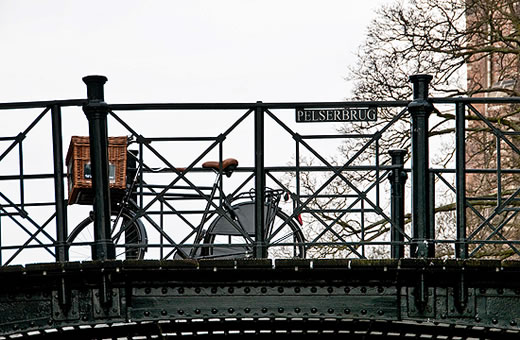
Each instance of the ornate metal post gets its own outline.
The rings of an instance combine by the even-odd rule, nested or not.
[[[115,248],[111,238],[111,221],[109,181],[108,146],[107,117],[108,113],[108,109],[107,105],[104,101],[104,91],[103,86],[108,79],[103,76],[87,76],[82,79],[87,86],[87,93],[88,103],[83,106],[83,110],[86,115],[89,122],[90,152],[92,179],[92,185],[94,193],[94,200],[93,204],[94,212],[94,244],[92,247],[92,259],[97,260],[115,259]]]
[[[430,193],[429,178],[429,172],[428,119],[430,114],[433,110],[433,106],[428,100],[428,86],[432,78],[432,75],[420,74],[409,77],[413,87],[413,101],[407,106],[411,116],[412,125],[411,132],[412,156],[412,230],[413,244],[411,248],[411,257],[434,257],[433,248],[428,245],[432,238],[430,234],[430,214],[433,213],[430,209],[429,202]]]
[[[391,258],[400,258],[404,257],[404,228],[405,206],[404,194],[407,175],[404,171],[404,157],[406,153],[406,150],[401,149],[389,150],[389,152],[392,158],[392,171],[389,175],[389,179],[391,183],[391,218],[392,222],[391,229]]]
[[[456,107],[456,200],[457,222],[457,243],[455,247],[455,253],[457,258],[467,258],[468,254],[468,249],[466,241],[466,176],[465,131],[465,105],[461,102],[457,102]]]
[[[255,258],[267,258],[267,251],[265,243],[264,223],[265,221],[264,217],[265,187],[264,149],[264,111],[259,100],[255,109],[254,118],[254,127],[255,131],[254,135],[255,141],[255,217],[255,237],[254,254]]]
[[[51,110],[51,122],[52,128],[53,148],[54,178],[56,213],[56,233],[57,237],[56,250],[56,261],[61,262],[68,261],[68,250],[66,246],[67,230],[67,214],[66,205],[64,197],[63,162],[62,130],[61,107],[57,105],[54,105]]]

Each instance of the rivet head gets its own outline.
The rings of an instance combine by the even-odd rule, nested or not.
[[[334,289],[332,287],[328,287],[327,290],[327,291],[329,294],[333,293]]]
[[[293,310],[297,313],[300,313],[301,311],[301,309],[297,307]]]
[[[235,293],[234,292],[234,288],[233,287],[229,287],[228,289],[228,293],[231,294]]]
[[[382,310],[378,310],[377,314],[378,312],[378,315],[382,316],[384,313],[384,311]]]
[[[316,293],[317,292],[317,288],[316,287],[312,287],[311,290],[312,293]]]
[[[151,292],[151,288],[147,287],[146,289],[145,287],[145,292],[146,294],[150,294]],[[96,293],[96,296],[98,296],[98,293]]]
[[[497,291],[498,294],[503,294],[504,292],[505,291],[501,288],[498,288]]]
[[[200,294],[201,290],[198,286],[196,289],[195,287],[195,293]]]
[[[251,289],[249,287],[245,287],[244,290],[244,291],[246,294],[250,293]]]
[[[366,309],[362,309],[361,312],[361,314],[365,315],[366,313],[367,315],[367,310]]]
[[[251,311],[251,309],[247,307],[244,309],[245,314],[246,313],[250,313]]]
[[[161,290],[162,293],[165,294],[167,293],[168,289],[165,287],[164,286]]]
[[[178,312],[179,315],[183,315],[184,313],[185,312],[181,309],[179,309]],[[164,315],[166,315],[166,311],[164,310],[160,313],[164,312],[163,316]]]
[[[498,322],[499,321],[495,318],[494,318],[491,320],[493,324],[497,324]]]
[[[211,312],[214,314],[215,314],[219,311],[215,308],[212,308]]]
[[[284,288],[283,287],[279,287],[278,290],[279,293],[283,293],[284,292]]]
[[[366,287],[362,287],[361,289],[361,293],[365,294],[367,292],[367,288]]]
[[[317,313],[317,308],[313,307],[312,309],[311,307],[311,312],[313,313]]]
[[[283,313],[284,312],[284,308],[280,307],[279,306],[278,311],[279,313]]]
[[[329,315],[330,314],[334,313],[334,309],[330,308],[328,310]]]
[[[345,310],[344,308],[344,313],[346,314],[350,314],[351,310],[350,312],[350,309],[346,308]]]
[[[144,314],[144,316],[148,316],[146,317],[150,316],[150,312],[149,311],[145,311]]]
[[[294,289],[295,293],[300,293],[301,291],[302,290],[298,287],[295,287]]]
[[[200,309],[196,309],[194,310],[195,314],[200,314],[201,312],[201,310]]]
[[[264,294],[267,292],[267,288],[266,287],[262,287],[261,289],[261,293],[265,293]]]
[[[267,313],[268,309],[265,307],[263,307],[261,311],[263,312],[261,313]]]
[[[478,324],[481,320],[482,319],[478,316],[477,317],[476,315],[475,320]]]
[[[211,290],[212,293],[215,294],[217,293],[217,288],[216,287],[212,287]]]
[[[518,323],[514,320],[511,320],[510,323],[511,326],[516,326],[517,324]]]
[[[229,313],[233,313],[234,311],[234,309],[233,308],[229,308],[228,311]]]
[[[180,294],[184,294],[184,287],[183,289],[182,287],[178,289],[178,293]]]
[[[384,288],[382,287],[378,287],[377,291],[379,292],[377,293],[381,293],[380,294],[384,292]]]
[[[350,289],[349,287],[345,287],[344,290],[344,291],[347,295],[348,293],[349,295]]]

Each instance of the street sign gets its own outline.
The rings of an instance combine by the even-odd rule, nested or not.
[[[345,108],[323,109],[314,109],[296,108],[296,122],[300,123],[321,122],[358,122],[377,121],[377,107],[367,107],[359,108]]]

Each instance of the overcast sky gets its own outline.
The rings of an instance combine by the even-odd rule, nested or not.
[[[365,0],[361,1],[339,0],[238,0],[176,1],[96,0],[82,1],[60,0],[38,0],[18,1],[0,0],[0,102],[74,98],[85,98],[85,87],[80,78],[90,74],[102,74],[109,78],[106,88],[106,101],[111,102],[247,102],[258,101],[335,101],[343,99],[349,95],[350,84],[344,80],[348,66],[355,64],[354,52],[363,40],[366,27],[374,16],[374,10],[390,0]]]

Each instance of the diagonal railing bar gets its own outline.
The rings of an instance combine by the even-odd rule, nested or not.
[[[8,212],[0,205],[0,211],[4,211],[4,216],[6,216],[17,225],[30,236],[34,234],[30,231],[22,224],[11,214]],[[53,242],[51,245],[47,245],[43,243],[38,239],[35,239],[39,246],[43,248],[52,255],[54,256],[54,254],[50,249],[49,251],[49,247],[53,247],[55,244],[54,245],[54,240],[51,241]],[[1,245],[0,249],[6,249],[6,247],[2,246]],[[20,246],[15,246],[18,247]]]
[[[489,234],[485,240],[480,240],[481,243],[473,250],[471,254],[475,254],[483,247],[490,241],[493,236],[498,235],[499,235],[499,237],[504,239],[502,232],[501,234],[500,232],[507,223],[517,215],[519,211],[514,211],[513,214],[512,214],[499,224],[496,228],[491,234]],[[516,254],[520,255],[520,253],[513,245],[508,243],[506,238],[506,242],[502,242],[508,245]]]
[[[330,164],[301,138],[298,141],[303,145],[329,168],[335,173],[316,191],[315,194],[308,198],[303,205],[307,205],[311,200],[323,190],[337,177],[339,177],[355,191],[360,195],[362,194],[350,181],[343,176],[341,172],[345,169],[355,160],[377,139],[388,129],[406,113],[408,109],[404,109],[397,115],[380,130],[365,144],[338,170]],[[296,139],[300,136],[296,134],[273,114],[268,110],[266,110],[270,117]],[[364,197],[362,198],[370,205],[382,216],[388,221],[392,220],[377,206],[375,206],[368,198]]]
[[[512,248],[514,252],[520,255],[520,251],[515,248],[511,241],[506,238],[490,221],[492,219],[486,219],[476,208],[471,202],[467,199],[466,204],[476,215],[479,219],[483,221],[481,225],[473,233],[466,237],[466,241],[471,241],[482,228],[486,225],[499,237],[505,242],[502,243],[506,244]],[[456,190],[440,173],[436,173],[437,177],[452,191],[456,194]],[[480,240],[474,240],[477,242],[483,242]],[[474,250],[471,254],[475,254]]]
[[[470,234],[469,238],[471,238],[483,228],[484,224],[488,223],[490,221],[495,217],[502,212],[503,208],[516,198],[515,197],[520,193],[520,188],[518,188],[509,198],[502,202],[501,206],[497,207],[493,209],[493,213],[489,215],[476,230]]]
[[[379,131],[371,135],[371,139],[353,156],[348,161],[345,165],[338,169],[332,165],[327,161],[307,143],[304,140],[300,135],[295,133],[286,125],[280,120],[271,112],[269,110],[265,111],[270,115],[270,117],[274,120],[283,128],[295,139],[296,139],[317,157],[321,161],[323,162],[328,169],[332,170],[335,174],[331,178],[332,181],[335,177],[339,177],[355,191],[358,191],[356,186],[354,185],[347,179],[342,175],[342,171],[352,163],[356,159],[361,155],[368,146],[376,140],[378,140],[384,131],[385,131],[399,119],[406,111],[405,109],[399,114],[391,121]],[[372,205],[376,211],[378,207],[373,204]],[[322,192],[320,191],[325,187],[321,187],[318,191]],[[328,185],[328,183],[325,183],[324,186]],[[357,193],[361,195],[360,191]]]
[[[412,241],[412,239],[407,235],[406,234],[402,228],[396,224],[391,220],[386,220],[386,222],[395,227],[397,231],[401,232],[402,233],[404,237],[408,239],[408,241]],[[360,196],[356,196],[355,199],[348,207],[344,209],[346,213],[351,212],[351,209],[360,202],[364,202]],[[374,182],[367,188],[366,193],[370,192],[378,183]],[[319,240],[319,238],[328,230],[324,230],[321,234],[316,237],[312,242],[315,242]],[[388,171],[385,173],[387,174],[390,172]],[[354,230],[351,231],[354,232]]]
[[[497,235],[502,239],[503,243],[504,243],[510,246],[516,253],[520,255],[520,252],[512,245],[516,242],[512,240],[509,240],[500,233]],[[484,221],[486,219],[485,218],[471,203],[467,202],[468,207],[469,207],[478,218]],[[478,228],[483,228],[484,224],[487,224],[490,229],[494,231],[496,229],[489,221],[487,222],[483,222],[483,224]],[[473,244],[481,242],[482,241],[478,240],[471,241],[474,236],[477,236],[475,235],[469,235],[471,236],[467,238],[468,243],[473,243]],[[473,251],[470,255],[470,256],[473,255]]]
[[[158,196],[152,199],[142,210],[143,211],[147,210],[157,201],[159,197],[163,197],[179,180],[183,180],[197,192],[200,196],[204,198],[225,218],[229,221],[234,228],[242,234],[242,236],[251,242],[254,242],[249,235],[238,226],[224,210],[213,202],[194,184],[185,177],[186,172],[187,173],[212,150],[228,136],[253,110],[251,108],[243,115],[222,134],[219,136],[220,138],[214,142],[181,173],[173,165],[148,143],[143,143],[149,150],[175,173],[177,174],[177,178],[176,178],[160,192]],[[140,136],[127,124],[118,117],[115,113],[111,112],[114,117],[135,136]]]
[[[252,173],[244,180],[243,180],[241,184],[232,192],[231,196],[233,197],[241,191],[245,186],[248,182],[254,178],[254,173]]]
[[[161,198],[163,199],[158,200],[165,205],[171,211],[181,218],[183,222],[185,222],[190,228],[195,229],[197,228],[181,214],[170,204],[166,198]],[[151,193],[155,195],[158,194],[153,188],[145,186]],[[136,202],[131,202],[135,204],[135,208],[139,208]],[[148,184],[145,182],[143,182],[144,185]]]
[[[163,237],[174,247],[180,250],[183,254],[183,255],[187,256],[187,255],[181,248],[183,247],[179,247],[179,244],[172,239],[163,229],[160,225],[159,225],[149,216],[145,214],[140,215],[139,212],[137,215],[140,217],[144,217],[159,233],[162,237]],[[165,245],[160,245],[163,246]]]
[[[25,249],[27,249],[27,247],[31,241],[36,240],[37,235],[55,218],[56,214],[57,213],[53,213],[37,231],[31,235],[29,239],[15,251],[11,257],[3,264],[3,266],[7,266],[8,265]],[[44,248],[54,257],[55,257],[55,253],[51,252],[48,248]]]
[[[164,197],[168,190],[172,189],[175,184],[181,179],[182,179],[212,206],[216,209],[216,211],[232,224],[235,229],[241,233],[244,237],[252,242],[251,237],[239,226],[231,218],[225,211],[211,200],[194,184],[185,177],[185,173],[187,173],[214,148],[220,143],[220,141],[216,141],[209,147],[193,162],[188,166],[184,172],[180,172],[168,161],[153,148],[149,145],[145,144],[148,149],[157,157],[163,161],[172,170],[177,173],[178,177],[175,179],[160,192],[159,195],[152,199],[146,206],[141,209],[143,212],[149,209],[160,197]]]
[[[178,176],[158,194],[159,195],[150,202],[149,201],[148,205],[142,209],[146,210],[152,205],[156,202],[158,197],[163,197],[168,190],[172,189],[175,184],[182,179],[196,191],[202,197],[206,196],[198,189],[198,187],[185,178],[185,174],[186,174],[214,148],[222,141],[216,140],[200,155],[182,172],[181,172],[175,167],[154,148],[150,146],[150,144],[145,142],[140,144],[145,146],[168,167]],[[138,134],[125,123],[113,113],[111,114],[130,131],[133,135],[138,137],[139,139],[146,140],[146,138]],[[223,139],[226,136],[221,135]]]
[[[328,231],[329,231],[340,240],[342,245],[344,245],[350,249],[353,253],[361,258],[364,258],[364,256],[358,252],[354,247],[350,246],[346,240],[332,228],[340,219],[348,213],[348,210],[343,211],[329,224],[323,220],[323,218],[317,214],[314,210],[310,210],[305,206],[303,206],[302,209],[306,209],[302,211],[310,214],[320,223],[325,227],[325,230],[312,241],[310,242],[305,242],[306,245],[315,243],[319,239]],[[279,230],[289,222],[285,221],[272,233],[275,235],[279,232]],[[272,174],[268,173],[269,176],[282,187],[284,187],[282,183],[277,180]],[[297,213],[296,209],[290,214],[289,219],[294,218]],[[297,203],[301,203],[301,200],[296,196]],[[359,195],[355,197],[359,199]]]
[[[0,198],[4,199],[8,204],[12,207],[25,219],[26,219],[34,226],[38,229],[40,226],[23,210],[22,210],[7,197],[1,192],[0,193]],[[42,232],[51,242],[55,242],[54,238],[46,232],[44,231]],[[8,214],[9,214],[7,211],[3,209],[3,206],[2,209]],[[32,232],[27,231],[28,232],[30,236]]]
[[[292,214],[290,214],[289,218],[294,218],[298,214],[304,209],[303,211],[311,214],[320,223],[325,227],[325,231],[324,231],[316,238],[310,242],[305,242],[306,245],[315,243],[317,239],[321,238],[328,230],[341,241],[342,245],[346,245],[352,252],[361,258],[365,258],[353,247],[347,244],[350,243],[347,241],[339,234],[331,228],[349,211],[343,211],[329,224],[323,220],[321,216],[318,215],[315,211],[311,210],[307,210],[306,205],[297,210],[300,212],[296,213],[297,209],[294,210]],[[278,182],[276,178],[270,174],[269,174],[271,178],[277,182],[282,186],[281,182]],[[288,223],[288,221],[284,221],[278,229],[280,229]],[[296,197],[297,203],[301,203],[298,197]]]
[[[473,205],[468,202],[468,206],[478,218],[484,221],[486,219],[485,218]],[[507,244],[512,247],[512,244],[515,242],[513,240],[509,240],[500,233],[496,234],[501,238],[502,238],[503,243]],[[483,224],[479,227],[482,228],[484,224],[487,224],[489,228],[493,231],[497,228],[493,225],[488,221],[489,222],[483,222]],[[473,237],[477,236],[475,235],[470,235],[470,237],[466,237],[468,241],[471,241]],[[473,243],[476,243],[481,242],[480,240],[474,240]],[[520,256],[520,253],[516,249],[515,252],[518,252]],[[515,250],[516,248],[513,247]]]
[[[38,115],[33,121],[24,131],[19,133],[14,139],[13,143],[0,155],[0,161],[2,161],[5,157],[15,146],[21,142],[34,127],[45,115],[50,109],[50,107],[48,107]]]
[[[310,242],[316,242],[329,230],[334,233],[335,231],[331,229],[344,215],[351,211],[351,209],[362,199],[357,195],[353,198],[357,198],[349,206],[341,211],[339,216],[337,216],[329,225],[318,215],[314,212],[306,209],[305,212],[312,213],[315,218],[326,228]],[[395,224],[395,228],[400,232],[410,241],[412,240],[409,236],[405,234],[404,230],[399,226]],[[279,185],[287,190],[289,190],[275,177],[269,173],[270,178],[271,178]],[[370,192],[378,183],[374,182],[367,188],[366,193]],[[381,178],[385,178],[390,171],[391,170],[386,170],[386,171]],[[289,217],[289,218],[293,218],[297,215],[295,210]],[[390,224],[394,225],[393,221],[389,221]],[[283,227],[284,223],[279,228]],[[356,232],[353,229],[352,232]],[[338,237],[340,235],[335,235]]]
[[[192,230],[189,237],[191,237],[196,230],[196,227],[191,224],[182,214],[178,213],[176,209],[168,203],[166,199],[160,199],[159,201],[163,203],[163,204],[167,204],[169,208],[187,224],[192,228]],[[137,214],[130,219],[127,223],[130,224],[132,223],[142,216],[148,219],[150,217],[138,208],[139,207],[137,203],[133,201],[129,201],[133,206],[139,210]],[[175,247],[170,254],[177,249],[179,244],[183,244],[186,240],[184,240],[178,243],[174,242],[172,238],[166,237],[167,241]],[[162,228],[154,222],[152,224],[157,231],[164,237],[165,233],[163,228]],[[114,236],[117,240],[125,230],[121,228]],[[145,186],[147,189],[152,191],[152,193],[156,193],[156,191],[149,187]],[[170,255],[168,255],[164,258],[166,258]]]
[[[501,130],[496,128],[490,121],[478,111],[475,107],[470,104],[468,106],[472,112],[480,118],[493,132],[493,134],[501,139],[513,149],[516,153],[520,155],[520,149],[509,140],[506,135]]]

